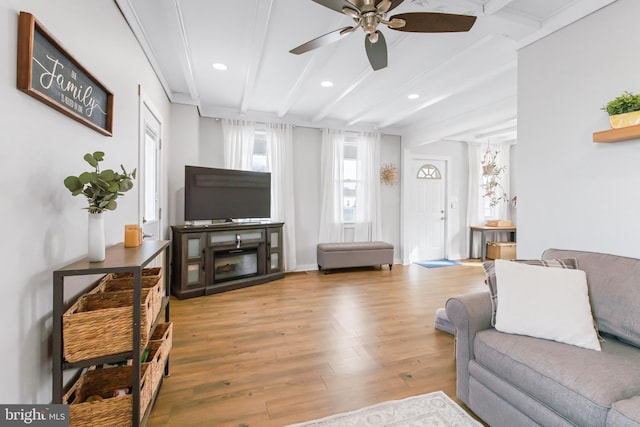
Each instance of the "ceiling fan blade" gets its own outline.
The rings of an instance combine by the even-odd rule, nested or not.
[[[425,12],[414,12],[395,15],[390,19],[398,18],[406,21],[405,27],[392,28],[399,31],[410,32],[436,33],[443,32],[464,32],[469,31],[474,24],[477,18],[476,16],[462,15],[441,13]]]
[[[372,43],[369,39],[368,34],[365,38],[365,47],[368,59],[374,71],[387,67],[387,47],[385,39],[381,32],[377,31],[378,37],[376,43]]]
[[[376,0],[375,3],[376,9],[380,3],[384,1],[390,1],[391,3],[390,7],[385,11],[383,12],[387,12],[392,10],[399,6],[404,0]]]
[[[317,48],[330,44],[339,40],[352,32],[353,27],[344,27],[346,28],[339,29],[326,34],[309,41],[289,51],[291,53],[298,55]]]
[[[359,12],[361,11],[352,3],[346,0],[311,0],[317,3],[340,13],[342,13],[343,8],[355,9]]]

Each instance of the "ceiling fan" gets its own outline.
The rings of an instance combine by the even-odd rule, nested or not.
[[[477,20],[475,16],[428,12],[417,12],[394,15],[387,19],[387,13],[401,4],[405,0],[311,0],[321,5],[353,18],[355,25],[336,30],[309,41],[291,50],[290,53],[301,54],[337,41],[361,27],[366,34],[365,39],[365,48],[368,59],[373,69],[378,70],[387,67],[387,48],[384,36],[377,28],[379,24],[385,25],[390,29],[407,32],[435,33],[444,32],[468,32]]]

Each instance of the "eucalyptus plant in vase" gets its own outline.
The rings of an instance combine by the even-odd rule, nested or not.
[[[133,180],[136,176],[136,168],[129,174],[121,164],[122,173],[109,169],[100,170],[100,163],[104,158],[104,152],[98,151],[91,153],[85,154],[84,159],[94,170],[82,173],[78,176],[68,176],[64,181],[65,187],[71,192],[73,196],[84,195],[88,201],[89,223],[88,246],[88,257],[91,262],[103,261],[105,257],[104,220],[102,215],[105,210],[115,210],[117,206],[117,199],[133,187]]]

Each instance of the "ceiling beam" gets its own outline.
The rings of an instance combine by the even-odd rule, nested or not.
[[[173,100],[171,88],[166,79],[159,64],[157,55],[153,49],[148,36],[130,0],[115,0],[117,5],[144,52],[157,76],[169,100],[173,102]]]
[[[395,96],[399,93],[404,93],[414,91],[420,81],[427,79],[429,77],[442,72],[453,63],[471,52],[479,49],[495,38],[490,35],[485,36],[446,59],[446,61],[442,62],[436,67],[424,71],[416,75],[410,80],[406,82],[400,87],[395,87],[387,89],[385,94],[379,93],[383,99],[389,99]],[[348,125],[352,125],[363,120],[366,115],[379,106],[371,106],[362,110],[348,122]],[[443,100],[439,98],[436,102]]]
[[[510,4],[513,0],[488,0],[484,5],[484,13],[491,15],[497,12]]]
[[[516,118],[517,100],[517,96],[513,95],[488,105],[482,107],[471,112],[467,112],[455,117],[450,117],[438,123],[433,123],[415,126],[405,132],[402,136],[402,143],[404,148],[409,148],[446,139],[458,139],[453,137],[455,135],[462,135],[470,133],[477,133],[484,129],[493,126],[497,126],[504,122],[508,122]]]
[[[616,1],[617,0],[581,0],[543,22],[541,29],[533,33],[519,42],[517,48],[518,50],[569,25],[598,10]]]
[[[187,36],[179,0],[174,0],[174,2],[176,17],[180,31],[182,50],[182,57],[180,63],[185,80],[191,97],[194,102],[198,102],[199,96],[195,82],[191,57],[190,53],[191,51],[188,38]]]
[[[319,68],[318,65],[324,63],[332,53],[329,49],[316,49],[305,54],[307,59],[303,70],[299,75],[295,82],[291,87],[278,110],[278,117],[284,117],[292,106],[298,99],[300,92],[304,87],[303,86],[307,83],[309,76]],[[343,17],[336,17],[332,26],[330,27],[338,27],[344,23]]]
[[[367,77],[374,73],[370,65],[367,65],[351,82],[333,101],[328,104],[317,114],[313,117],[312,122],[315,123],[319,122],[325,118],[332,111],[333,111],[338,104],[361,85]],[[404,33],[397,37],[395,41],[389,45],[388,50],[392,50],[407,37]]]
[[[397,115],[386,120],[378,125],[379,128],[383,128],[391,125],[416,113],[451,97],[472,89],[473,88],[479,86],[492,79],[493,79],[502,74],[516,70],[517,65],[517,61],[512,61],[497,67],[489,72],[468,80],[446,92],[423,103],[417,107],[406,110]]]
[[[260,1],[256,10],[252,27],[254,29],[253,36],[251,54],[251,61],[245,76],[245,81],[240,109],[240,113],[246,113],[254,92],[254,88],[259,69],[262,63],[262,58],[267,37],[272,9],[274,0]]]

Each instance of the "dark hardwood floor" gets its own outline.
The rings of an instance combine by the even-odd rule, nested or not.
[[[171,315],[174,326],[173,348],[170,355],[171,376],[165,378],[147,426],[277,427],[356,409],[381,402],[441,390],[458,402],[455,396],[455,367],[453,337],[434,328],[435,311],[451,296],[484,289],[484,274],[478,261],[457,266],[429,269],[416,265],[395,265],[391,271],[386,267],[343,270],[328,274],[316,272],[290,273],[284,279],[248,288],[186,300],[172,299]]]

